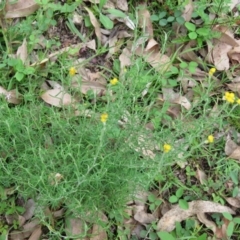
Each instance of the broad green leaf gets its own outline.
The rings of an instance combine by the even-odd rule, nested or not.
[[[188,22],[186,22],[185,25],[186,28],[190,31],[194,32],[196,30],[196,26],[192,23]]]
[[[197,34],[198,34],[202,36],[209,36],[210,32],[208,28],[199,28],[196,30]]]
[[[189,38],[193,40],[197,38],[197,33],[195,32],[191,32],[188,34]]]
[[[162,26],[166,26],[168,22],[167,21],[166,19],[162,19],[159,21],[159,25]]]
[[[180,17],[176,17],[176,21],[181,25],[183,25],[185,21],[185,20],[181,15]]]
[[[20,72],[17,72],[15,75],[16,79],[19,81],[21,81],[24,77],[24,73]]]
[[[239,224],[240,224],[240,218],[237,217],[233,219],[233,222]]]
[[[179,198],[181,198],[183,194],[184,190],[181,188],[179,188],[176,192],[176,196]]]
[[[189,207],[188,202],[186,200],[182,199],[180,199],[179,202],[179,206],[183,209],[187,210]]]
[[[174,203],[178,202],[178,198],[174,195],[172,195],[171,197],[170,195],[169,201],[170,203]]]
[[[170,233],[166,232],[162,231],[164,232],[158,232],[157,234],[160,238],[162,240],[176,240],[175,237],[173,237]]]
[[[234,231],[234,222],[230,222],[228,226],[227,227],[227,236],[231,237]]]
[[[99,4],[99,8],[102,9],[102,7],[106,4],[107,0],[100,0]]]
[[[164,18],[167,14],[167,12],[160,12],[159,15],[159,19],[160,19]]]
[[[225,212],[224,211],[223,216],[230,221],[232,221],[233,218],[231,214],[227,212]]]
[[[175,19],[175,17],[171,16],[167,18],[168,23],[169,22],[173,22]]]
[[[152,20],[150,21],[158,21],[159,20],[159,16],[157,15],[151,15],[150,19]]]
[[[113,9],[111,8],[107,10],[109,13],[117,17],[124,18],[127,16],[125,13],[117,9]]]
[[[184,69],[188,67],[188,64],[185,62],[181,62],[180,64],[180,68]]]
[[[111,19],[104,15],[100,13],[100,20],[99,18],[100,21],[106,29],[112,29],[114,24],[113,23]]]

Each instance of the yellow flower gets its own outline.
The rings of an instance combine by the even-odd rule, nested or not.
[[[112,78],[114,79],[110,80],[110,84],[112,85],[116,85],[118,83],[118,79],[116,78]]]
[[[171,149],[172,148],[171,145],[168,144],[164,144],[163,149],[164,153],[168,153]]]
[[[211,68],[209,71],[209,75],[211,76],[216,72],[216,68]]]
[[[74,76],[77,72],[76,68],[75,67],[71,67],[69,70],[69,72],[70,76]]]
[[[102,123],[106,123],[106,122],[108,118],[108,114],[107,113],[103,113],[102,115],[101,113],[101,121]]]
[[[207,142],[209,143],[213,143],[214,141],[214,136],[213,135],[209,135],[208,138]]]
[[[225,100],[230,103],[234,103],[235,99],[235,94],[234,93],[226,92],[225,93],[225,94],[223,98],[223,100]]]
[[[239,99],[235,102],[238,102],[236,103],[240,105],[240,99]]]

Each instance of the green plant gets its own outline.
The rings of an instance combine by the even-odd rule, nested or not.
[[[150,194],[148,197],[149,204],[149,208],[152,212],[153,211],[161,205],[162,201],[163,200],[158,199],[154,194]]]
[[[177,22],[182,25],[185,22],[182,16],[182,12],[176,9],[172,15],[170,14],[166,11],[162,11],[157,14],[155,14],[151,15],[151,20],[154,22],[159,22],[157,23],[161,26],[165,26],[169,24],[172,24],[173,22]]]
[[[185,199],[181,199],[182,195],[183,197],[184,189],[182,188],[178,188],[175,194],[176,195],[171,195],[169,199],[169,202],[172,203],[178,203],[181,208],[184,209],[188,209],[188,203]]]

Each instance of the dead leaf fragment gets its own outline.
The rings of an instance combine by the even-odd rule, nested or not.
[[[39,5],[35,2],[37,1],[31,0],[19,0],[15,3],[11,3],[13,2],[9,0],[7,0],[6,5],[6,11],[5,18],[15,18],[24,17],[29,15],[35,12],[39,7]]]
[[[185,220],[194,215],[202,213],[208,213],[221,212],[219,213],[227,212],[231,214],[235,214],[235,211],[234,211],[228,207],[224,206],[220,204],[209,201],[204,201],[198,200],[200,201],[195,201],[189,202],[189,208],[186,210],[182,209],[179,205],[176,205],[163,216],[160,220],[157,225],[157,230],[170,232],[171,231],[175,229],[175,223],[178,222]]]
[[[100,43],[101,41],[101,34],[100,25],[97,19],[93,13],[89,8],[85,7],[85,8],[89,15],[90,19],[91,22],[94,27],[95,31],[95,33]]]
[[[38,226],[32,233],[30,237],[29,236],[29,240],[39,240],[42,234],[42,231],[41,226]]]
[[[60,89],[50,89],[52,90],[48,90],[41,95],[41,98],[47,103],[53,106],[57,107],[61,107],[70,105],[74,103],[75,101],[71,95],[64,91]]]
[[[113,0],[115,1],[112,1],[116,3],[116,7],[123,11],[128,11],[128,4],[126,0]]]
[[[187,5],[184,7],[184,12],[183,10],[182,17],[183,17],[186,22],[187,20],[187,22],[191,20],[193,11],[194,10],[194,6],[192,0],[189,0]]]
[[[79,218],[76,218],[69,216],[65,218],[66,224],[65,231],[66,229],[67,236],[72,237],[70,238],[75,237],[74,239],[82,239],[80,240],[88,239],[82,237],[86,235],[84,228],[85,222]],[[78,237],[80,238],[75,238]]]
[[[28,55],[27,48],[27,42],[25,37],[22,44],[18,49],[16,54],[16,58],[17,57],[22,60],[23,64],[25,64],[27,60]]]
[[[31,219],[34,214],[35,209],[36,207],[35,203],[33,199],[29,199],[25,205],[24,207],[26,210],[22,216],[27,220]]]
[[[228,157],[233,159],[240,160],[240,146],[239,146],[232,140],[231,139],[230,134],[229,136],[228,134],[227,139],[225,146],[225,153]]]
[[[140,6],[140,10],[138,12],[138,16],[140,28],[141,27],[145,33],[147,33],[150,38],[154,37],[153,36],[153,28],[152,23],[150,18],[151,16],[148,10],[147,11],[147,7],[146,4],[141,4]]]

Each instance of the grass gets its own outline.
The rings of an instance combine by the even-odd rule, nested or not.
[[[141,57],[133,54],[130,60],[134,63],[121,72],[118,58],[123,47],[109,59],[110,67],[101,64],[98,68],[106,82],[104,94],[97,94],[93,91],[88,91],[86,95],[79,89],[74,89],[71,84],[75,76],[69,75],[69,69],[74,66],[78,55],[66,53],[59,56],[57,60],[51,61],[36,67],[24,66],[22,62],[9,55],[15,53],[25,37],[27,41],[29,59],[34,58],[34,53],[41,60],[61,47],[58,39],[42,40],[48,46],[36,50],[35,45],[42,34],[47,36],[46,31],[61,18],[67,19],[78,5],[68,0],[68,9],[52,2],[49,9],[43,2],[38,11],[16,23],[2,19],[2,24],[7,25],[7,30],[0,33],[0,48],[2,52],[0,59],[1,86],[7,90],[16,89],[22,96],[22,104],[11,105],[1,93],[0,144],[0,232],[4,237],[14,229],[21,229],[18,221],[11,224],[6,221],[5,216],[13,214],[22,215],[25,211],[24,204],[19,204],[33,198],[38,207],[34,217],[40,220],[45,229],[43,234],[47,239],[72,238],[65,229],[65,220],[70,217],[81,218],[87,225],[82,234],[88,235],[93,223],[101,221],[97,214],[105,213],[109,222],[103,226],[110,239],[159,239],[156,222],[145,224],[139,236],[129,235],[130,229],[124,225],[125,218],[132,218],[126,212],[126,203],[132,200],[139,191],[147,191],[148,197],[145,206],[151,214],[157,211],[166,203],[176,203],[183,207],[193,200],[207,200],[226,205],[226,198],[238,196],[239,174],[239,162],[225,155],[226,136],[230,133],[235,142],[238,142],[239,119],[239,106],[223,100],[224,92],[229,91],[225,83],[231,82],[223,72],[218,71],[211,76],[207,72],[212,66],[206,63],[197,65],[206,72],[206,76],[202,82],[192,79],[193,85],[188,96],[191,106],[188,110],[183,105],[169,100],[164,89],[171,89],[183,96],[186,92],[180,81],[175,79],[184,74],[185,67],[194,73],[196,66],[180,58],[176,52],[171,59],[173,66],[168,71],[158,72]],[[42,84],[51,79],[62,86],[77,99],[77,104],[64,107],[56,107],[46,103],[41,98],[43,91]],[[181,223],[176,223],[176,229],[169,234],[176,239],[206,239],[214,234],[204,225],[191,218]],[[163,53],[171,46],[174,33],[171,23],[162,28],[154,21],[154,37],[163,47]],[[152,15],[162,11],[181,10],[185,3],[181,1],[177,3],[164,5],[148,2],[148,9]],[[46,213],[46,207],[52,212],[64,208],[64,214],[58,219],[52,220]],[[139,28],[134,31],[134,39],[126,40],[123,45],[131,44],[144,35]],[[200,17],[208,23],[204,12],[206,5],[204,1],[200,1],[198,11]],[[213,1],[209,11],[219,11],[222,7],[223,1]],[[224,223],[221,214],[209,216],[220,226]],[[237,239],[240,224],[236,224],[231,234],[232,239]],[[137,1],[129,1],[130,13],[133,17],[136,10],[135,5]],[[94,38],[92,26],[85,28],[89,40]],[[108,49],[100,46],[96,51],[100,59]],[[199,36],[199,49],[208,40]],[[206,179],[201,183],[200,171],[205,173]],[[215,136],[212,142],[207,142],[209,135]],[[218,22],[223,22],[225,18],[219,16]],[[166,143],[169,147],[168,151],[163,151]],[[86,111],[91,112],[90,116],[84,115]],[[84,10],[82,2],[78,9]],[[166,6],[171,6],[170,10],[166,10]],[[76,109],[82,114],[76,115]],[[233,22],[235,17],[228,17]],[[85,13],[85,21],[89,20]],[[91,8],[93,4],[86,3]],[[88,62],[88,66],[95,65]],[[235,32],[239,30],[236,25]]]

